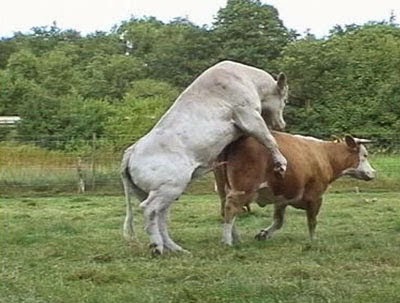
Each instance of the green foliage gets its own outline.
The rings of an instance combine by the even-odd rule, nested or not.
[[[116,147],[121,148],[134,142],[150,130],[172,103],[178,95],[178,91],[168,84],[153,80],[148,79],[134,82],[132,89],[125,96],[122,104],[116,107],[116,113],[108,121],[106,128],[107,137],[115,141]]]
[[[172,101],[176,99],[179,93],[177,89],[171,85],[167,83],[156,80],[150,79],[144,79],[146,80],[141,80],[133,82],[131,89],[126,93],[125,100],[129,102],[129,100],[138,99],[143,99],[155,97],[159,97],[163,99],[168,100],[172,103]]]
[[[267,4],[263,4],[258,0],[229,0],[225,8],[219,10],[214,26],[214,30],[216,38],[221,49],[220,58],[232,59],[267,69],[272,69],[271,61],[279,57],[284,46],[288,44],[293,37],[293,33],[287,30],[279,18],[278,11],[272,6]]]
[[[8,60],[11,54],[15,53],[17,49],[16,43],[14,39],[7,38],[9,39],[4,38],[0,38],[0,69],[2,69],[6,68]]]
[[[52,50],[45,57],[41,57],[40,63],[38,66],[38,75],[37,80],[45,91],[55,96],[64,96],[69,94],[73,92],[73,87],[80,81],[74,77],[75,73],[73,63],[73,57],[67,55],[64,51],[60,50]]]
[[[88,99],[84,100],[78,96],[54,97],[39,94],[30,97],[29,102],[26,102],[20,111],[22,120],[18,127],[20,136],[20,140],[34,141],[41,146],[50,148],[65,149],[67,140],[76,140],[75,144],[68,143],[69,149],[77,148],[81,141],[91,140],[94,133],[101,137],[104,133],[106,124],[110,116],[113,112],[113,108],[105,101]]]
[[[10,72],[15,78],[19,77],[31,80],[35,79],[37,77],[38,73],[37,69],[39,64],[37,58],[31,51],[26,49],[23,49],[18,52],[12,54],[8,60],[7,68]]]
[[[139,20],[134,19],[124,24],[120,29],[124,40],[131,48],[127,50],[132,56],[140,58],[145,64],[148,73],[148,77],[168,82],[176,86],[182,87],[188,85],[193,79],[193,77],[211,65],[216,62],[216,45],[210,37],[211,34],[204,28],[199,28],[186,19],[177,19],[167,25],[153,18]]]
[[[82,96],[94,98],[107,98],[110,100],[121,100],[129,89],[133,81],[144,77],[145,73],[144,63],[139,59],[124,55],[116,54],[109,56],[95,56],[88,64],[84,72],[81,87],[78,86],[78,90]]]
[[[397,72],[400,68],[400,29],[396,27],[387,25],[367,25],[344,33],[336,34],[325,40],[301,40],[288,45],[279,66],[288,74],[294,104],[303,107],[304,111],[291,110],[292,121],[297,123],[291,123],[294,131],[310,132],[310,128],[327,133],[339,133],[348,132],[369,134],[390,132],[397,129],[400,112],[396,101],[399,84]]]

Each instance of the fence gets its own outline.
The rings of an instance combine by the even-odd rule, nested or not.
[[[22,195],[45,195],[73,193],[122,194],[122,187],[119,174],[120,164],[123,148],[116,145],[116,140],[100,140],[94,136],[92,140],[81,142],[79,151],[54,151],[37,147],[38,141],[17,142],[13,141],[0,141],[0,192],[1,196]],[[396,191],[400,191],[400,146],[399,135],[387,137],[380,136],[382,142],[390,142],[390,149],[387,145],[370,146],[370,161],[378,172],[378,179],[368,183],[345,178],[334,183],[332,190]],[[213,174],[209,174],[195,181],[187,190],[192,193],[213,193]],[[61,142],[62,146],[67,146],[71,143],[66,140]]]

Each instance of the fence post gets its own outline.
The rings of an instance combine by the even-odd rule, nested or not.
[[[78,193],[84,193],[85,191],[85,185],[83,173],[82,166],[82,161],[81,157],[78,157],[77,161],[77,165],[78,183]]]
[[[95,160],[96,146],[97,137],[96,133],[93,133],[92,135],[92,139],[91,156],[91,182],[91,188],[94,192],[95,189],[96,177],[96,162],[95,164],[96,158]]]

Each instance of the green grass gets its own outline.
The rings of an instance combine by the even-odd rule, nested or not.
[[[317,229],[318,240],[310,246],[304,212],[290,208],[282,231],[269,241],[259,242],[252,237],[271,222],[272,207],[259,208],[254,205],[251,213],[240,216],[237,223],[243,242],[233,247],[225,247],[220,243],[221,229],[217,195],[184,195],[172,208],[170,222],[171,235],[183,247],[191,251],[192,255],[168,254],[155,258],[150,255],[147,247],[148,239],[143,230],[142,216],[136,204],[135,220],[139,243],[129,245],[122,239],[121,230],[124,214],[123,197],[81,196],[42,198],[18,198],[0,199],[0,251],[1,259],[0,302],[72,302],[136,302],[292,302],[400,302],[400,208],[398,204],[398,193],[330,193],[325,197]]]

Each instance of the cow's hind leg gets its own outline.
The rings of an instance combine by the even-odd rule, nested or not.
[[[307,216],[307,220],[309,232],[310,239],[312,242],[315,238],[315,231],[317,223],[317,219],[316,219],[320,209],[320,207],[322,203],[322,198],[319,198],[314,201],[310,201],[306,210]]]
[[[287,204],[281,204],[277,203],[275,204],[274,205],[274,209],[273,222],[270,226],[266,228],[261,230],[255,237],[257,240],[263,240],[271,238],[275,232],[281,228],[283,224],[284,220],[284,216]]]
[[[227,245],[231,246],[235,242],[239,242],[239,235],[234,224],[235,222],[236,215],[243,211],[243,207],[242,203],[245,193],[236,191],[232,191],[226,196],[226,200],[224,212],[224,216],[223,235],[222,242]]]
[[[173,248],[173,244],[176,245],[175,250],[179,250],[179,246],[174,243],[167,233],[166,213],[171,204],[180,197],[186,185],[182,186],[179,186],[164,184],[159,190],[151,191],[148,198],[139,205],[144,210],[145,224],[145,229],[150,238],[150,245],[153,254],[162,254],[165,246],[164,240],[167,240],[167,245]]]
[[[163,242],[164,248],[171,251],[175,251],[189,253],[188,251],[184,249],[173,241],[169,235],[167,224],[167,222],[168,208],[160,210],[160,212],[158,218],[159,219],[158,223],[159,229]]]

